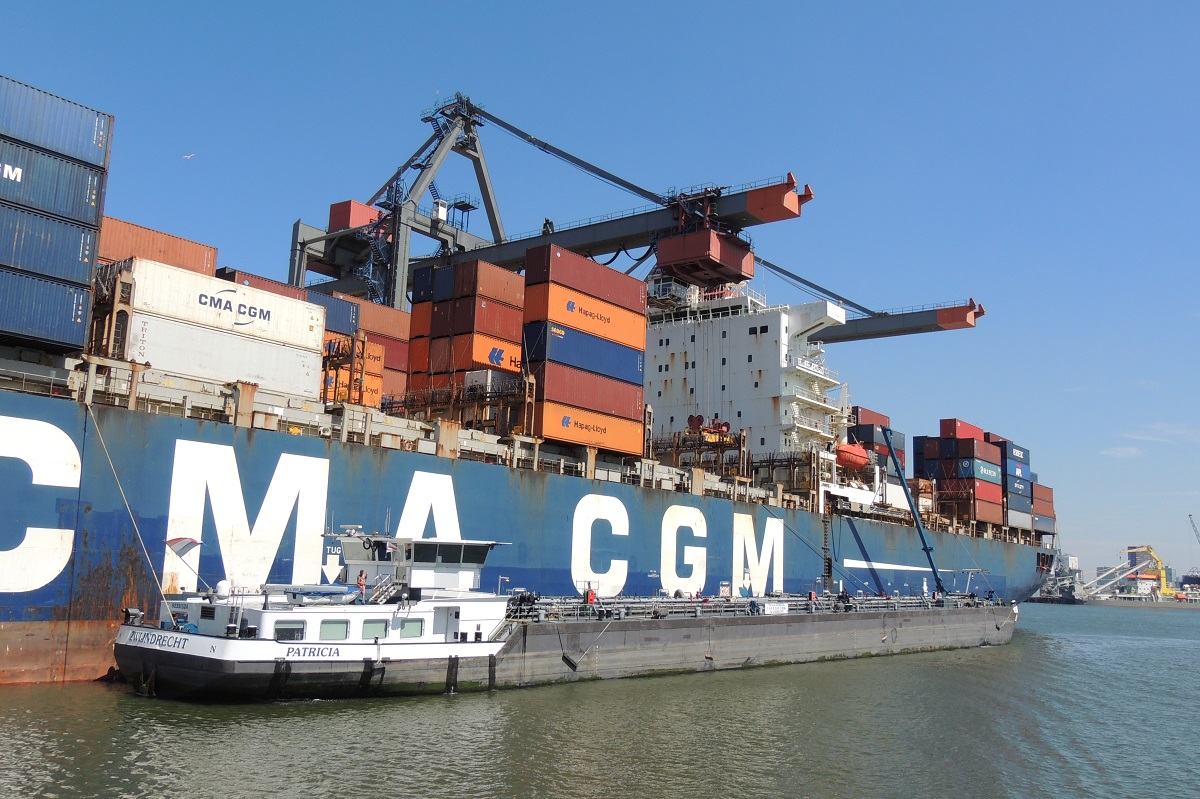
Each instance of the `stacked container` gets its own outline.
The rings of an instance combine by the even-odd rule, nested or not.
[[[326,331],[321,386],[321,400],[327,403],[339,402],[375,408],[379,408],[384,394],[385,349],[382,344],[368,341],[364,331],[352,336]]]
[[[1004,480],[1007,524],[1013,527],[1047,533],[1055,533],[1055,518],[1052,489],[1036,484],[1036,476],[1031,470],[1028,450],[1015,444],[1005,437],[989,432],[986,439],[998,446],[1001,451]]]
[[[220,383],[249,382],[269,392],[315,400],[319,397],[325,312],[322,307],[267,291],[139,258],[119,264],[132,278],[131,314],[122,351],[110,355],[150,365],[153,369],[198,380]]]
[[[217,248],[174,236],[166,233],[132,224],[112,217],[105,217],[100,233],[98,257],[99,263],[111,263],[134,258],[142,258],[211,276],[217,273]]]
[[[940,437],[918,437],[913,440],[919,454],[914,460],[915,476],[935,480],[941,511],[957,518],[1005,525],[1005,512],[1000,448],[983,440],[986,436],[981,428],[958,419],[943,419],[940,423]]]
[[[906,462],[906,437],[904,433],[891,431],[892,446],[896,451],[900,464],[899,469],[891,460],[882,428],[891,428],[890,417],[859,406],[853,406],[851,412],[858,423],[847,429],[848,442],[860,444],[875,455],[875,460],[890,482],[897,485],[902,481]]]
[[[627,454],[641,454],[644,449],[644,371],[646,284],[551,244],[529,250],[526,255],[524,334],[524,351],[530,373],[536,378],[533,434],[549,440],[593,446],[603,450]]]
[[[81,351],[86,344],[92,305],[91,287],[106,184],[113,117],[0,75],[0,297],[0,339],[16,343],[30,343],[53,352]]]
[[[408,366],[410,354],[411,320],[410,313],[334,291],[333,296],[356,304],[359,312],[358,330],[363,333],[368,344],[379,348],[382,355],[382,395],[386,397],[404,395],[408,386]]]

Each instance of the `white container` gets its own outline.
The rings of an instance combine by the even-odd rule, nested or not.
[[[319,352],[323,346],[325,309],[321,306],[140,258],[133,258],[130,267],[134,280],[133,309],[153,315]]]
[[[1032,514],[1019,511],[1009,510],[1007,513],[1007,526],[1022,529],[1032,529]]]
[[[125,357],[129,360],[150,364],[154,370],[217,383],[242,381],[256,384],[266,391],[314,400],[319,399],[322,361],[319,352],[143,313],[134,313],[131,319]]]

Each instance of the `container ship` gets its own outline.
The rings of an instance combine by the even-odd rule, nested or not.
[[[983,309],[970,304],[848,319],[843,301],[771,306],[747,284],[759,263],[744,228],[797,217],[812,192],[789,177],[733,189],[706,187],[662,197],[602,174],[655,202],[649,210],[516,237],[504,235],[477,135],[484,121],[520,134],[546,152],[582,163],[457,96],[424,116],[434,134],[368,203],[335,202],[325,229],[297,222],[287,283],[218,265],[216,248],[103,216],[113,117],[8,78],[0,78],[0,476],[0,645],[0,683],[87,680],[111,670],[120,607],[153,607],[160,595],[211,587],[333,583],[347,559],[334,532],[347,523],[401,537],[506,541],[477,577],[484,587],[549,595],[762,597],[782,593],[918,596],[943,587],[1017,603],[1038,592],[1053,562],[1055,524],[1052,494],[1030,470],[1029,452],[1007,438],[958,419],[941,420],[937,436],[905,437],[883,413],[848,405],[824,349],[838,340],[971,327]],[[473,160],[484,199],[441,196],[432,176],[452,152]],[[657,260],[647,280],[634,279],[592,258],[631,250],[640,243]],[[415,231],[439,242],[435,254],[409,259],[409,240]],[[471,235],[465,216],[483,204],[492,238]]]

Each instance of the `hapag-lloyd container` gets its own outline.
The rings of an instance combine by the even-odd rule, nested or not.
[[[323,307],[141,258],[134,258],[128,264],[134,280],[133,310],[158,316],[273,342],[294,346],[320,354],[323,345],[325,313]]]
[[[64,98],[0,75],[0,135],[52,151],[100,168],[108,166],[113,117]]]
[[[367,341],[373,343],[381,345],[383,349],[383,368],[404,371],[408,370],[410,346],[408,341],[399,340],[373,333],[367,333]]]
[[[525,262],[525,280],[527,293],[530,286],[541,283],[552,282],[577,290],[634,312],[644,314],[646,309],[646,285],[644,281],[630,277],[556,245],[544,245],[527,250]]]
[[[646,334],[646,319],[644,313],[636,313],[579,291],[552,282],[528,286],[526,290],[524,313],[524,322],[548,321],[563,325],[639,350],[645,350]]]
[[[133,224],[106,215],[101,223],[98,257],[101,262],[115,262],[133,258],[143,258],[206,275],[215,275],[218,248]],[[296,289],[294,294],[272,288],[272,292],[303,299],[303,289]],[[230,269],[226,269],[238,278],[255,277]],[[251,281],[248,285],[258,288],[266,288]],[[232,282],[244,282],[239,278]]]
[[[320,349],[302,348],[188,322],[135,312],[130,321],[125,358],[150,365],[155,370],[218,383],[241,381],[257,384],[262,390],[313,400],[319,399],[322,361]]]
[[[90,228],[15,207],[0,204],[0,266],[43,276],[90,288],[96,256],[96,232]]]
[[[26,341],[37,342],[56,351],[81,350],[86,342],[91,313],[92,295],[90,290],[45,279],[37,276],[0,269],[0,336]]]
[[[491,369],[519,374],[522,364],[521,348],[519,344],[480,334],[456,335],[450,341],[450,368],[441,371],[463,372],[484,369]],[[431,349],[431,362],[433,358]]]
[[[0,139],[0,200],[67,219],[94,228],[100,227],[106,175],[103,170],[39,151],[15,142]]]
[[[645,429],[642,423],[551,402],[539,402],[534,405],[533,435],[549,440],[594,446],[600,449],[627,454],[639,454],[643,453]]]
[[[549,361],[530,364],[530,372],[536,380],[535,400],[548,401],[640,422],[645,417],[644,390],[642,386],[628,383]]]
[[[547,360],[563,364],[638,385],[643,386],[644,352],[563,326],[548,322],[534,322],[525,325],[523,347],[526,359],[531,362]]]

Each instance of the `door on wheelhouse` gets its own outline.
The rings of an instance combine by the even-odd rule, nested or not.
[[[437,607],[434,612],[434,634],[444,636],[444,641],[459,641],[459,607]]]

